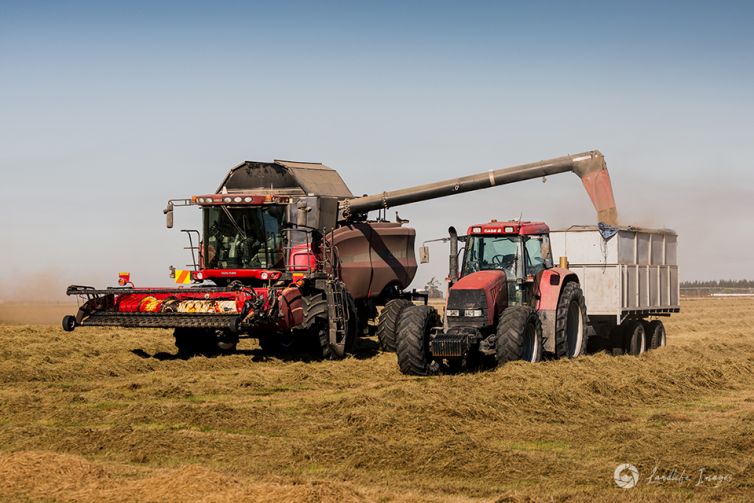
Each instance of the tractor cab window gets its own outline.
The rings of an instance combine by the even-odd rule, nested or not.
[[[262,206],[234,207],[216,206],[204,207],[204,239],[206,267],[214,269],[265,269],[282,268],[284,261],[284,244],[282,228],[285,214],[285,207],[281,205],[266,205]]]
[[[552,262],[550,250],[549,237],[546,235],[533,235],[524,237],[524,241],[526,275],[536,275],[541,271],[552,266]]]
[[[462,275],[466,275],[481,270],[503,270],[506,274],[507,279],[511,280],[517,277],[517,266],[519,254],[519,246],[522,239],[518,236],[469,236],[464,256]]]

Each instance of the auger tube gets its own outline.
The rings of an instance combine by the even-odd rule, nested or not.
[[[342,200],[340,204],[341,216],[343,220],[356,219],[367,212],[493,187],[566,172],[573,172],[579,176],[597,212],[598,221],[611,225],[617,225],[617,211],[609,175],[603,155],[598,149],[586,152],[542,161],[489,171],[453,179],[370,195]]]

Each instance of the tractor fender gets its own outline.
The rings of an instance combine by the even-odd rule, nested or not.
[[[577,276],[572,270],[556,267],[543,271],[537,285],[538,297],[537,310],[541,321],[542,327],[544,351],[553,353],[555,350],[555,328],[557,307],[563,287],[570,282],[580,282]]]

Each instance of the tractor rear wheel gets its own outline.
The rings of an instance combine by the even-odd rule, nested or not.
[[[646,336],[648,340],[648,347],[651,349],[655,349],[663,347],[666,345],[666,333],[663,322],[659,320],[653,320],[647,324],[646,331]]]
[[[402,312],[413,303],[406,299],[399,298],[388,301],[380,313],[378,322],[377,335],[380,345],[383,351],[391,352],[395,352],[397,343],[396,336],[398,321]]]
[[[562,289],[556,312],[555,333],[555,354],[557,358],[574,358],[586,354],[587,340],[586,328],[587,322],[585,301],[583,293],[578,283],[569,281]]]
[[[431,373],[430,365],[432,361],[429,349],[430,329],[440,324],[440,319],[436,310],[429,306],[407,306],[399,317],[397,331],[397,344],[396,351],[400,370],[403,374],[425,376]]]
[[[521,360],[531,362],[537,362],[541,360],[543,347],[541,322],[536,312],[532,307],[524,305],[510,306],[503,311],[497,326],[496,355],[497,366],[499,367],[510,361]]]
[[[641,320],[634,320],[625,322],[624,332],[625,350],[626,354],[637,356],[645,352],[646,348],[646,334],[644,326]]]

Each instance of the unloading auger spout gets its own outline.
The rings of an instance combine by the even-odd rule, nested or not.
[[[342,200],[340,204],[341,216],[343,220],[357,219],[368,212],[492,187],[568,172],[573,172],[579,176],[596,210],[598,221],[610,225],[618,225],[618,215],[609,174],[603,155],[598,149],[587,152],[526,164],[484,172],[472,175],[387,192]]]

